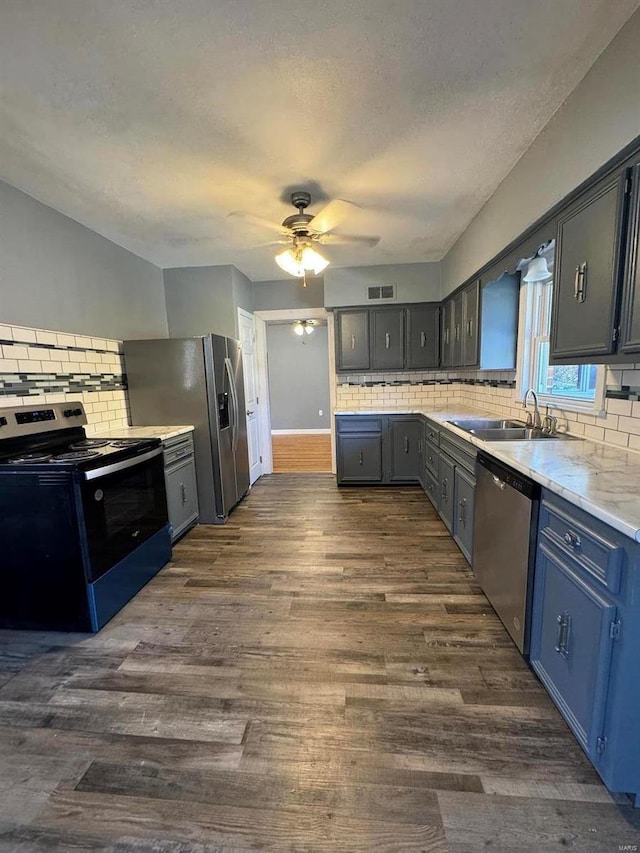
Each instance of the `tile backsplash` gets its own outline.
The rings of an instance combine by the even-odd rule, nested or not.
[[[63,333],[40,329],[0,324],[0,407],[16,406],[38,402],[48,403],[81,400],[87,413],[87,433],[95,435],[106,429],[119,428],[128,424],[126,387],[120,341]]]
[[[423,373],[343,375],[336,378],[336,410],[365,410],[440,409],[464,405],[512,418],[523,419],[523,405],[516,400],[515,371],[497,372],[432,372]],[[558,418],[560,430],[594,440],[640,452],[640,365],[617,365],[606,370],[606,390],[605,411],[599,415],[585,414],[554,408],[551,413]]]

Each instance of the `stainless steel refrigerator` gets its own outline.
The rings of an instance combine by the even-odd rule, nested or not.
[[[193,424],[197,481],[201,523],[224,523],[232,509],[250,488],[244,389],[240,343],[215,334],[201,337],[124,341],[125,368],[128,384],[132,426]]]

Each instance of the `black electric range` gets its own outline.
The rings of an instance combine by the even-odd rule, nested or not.
[[[97,631],[171,558],[161,442],[157,439],[114,439],[88,438],[84,426],[88,422],[81,403],[31,406],[0,410],[0,554],[0,627]]]

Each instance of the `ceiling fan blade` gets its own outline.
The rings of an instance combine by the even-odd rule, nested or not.
[[[266,228],[281,234],[286,234],[287,230],[280,224],[275,223],[267,219],[248,212],[240,211],[234,211],[228,214],[228,218],[234,217],[242,219],[250,223],[261,227]]]
[[[340,245],[357,244],[369,247],[375,247],[380,241],[380,236],[351,235],[347,234],[328,234],[321,239],[320,242],[335,245]]]
[[[359,208],[358,204],[342,199],[335,199],[329,203],[315,215],[308,225],[311,230],[318,233],[327,233],[334,229],[355,210]]]
[[[284,238],[280,240],[275,240],[252,244],[251,249],[260,248],[276,246],[281,245],[291,245],[291,240]]]

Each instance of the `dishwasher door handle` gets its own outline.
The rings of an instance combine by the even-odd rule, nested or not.
[[[506,489],[507,484],[498,477],[496,475],[492,475],[493,483],[499,488],[503,491]]]

